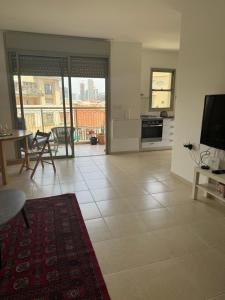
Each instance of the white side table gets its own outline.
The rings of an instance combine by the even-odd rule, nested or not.
[[[197,199],[198,189],[199,189],[203,190],[206,196],[209,194],[218,199],[221,201],[225,202],[225,198],[219,193],[216,190],[216,186],[215,184],[210,182],[210,179],[214,180],[213,181],[225,184],[225,174],[215,174],[210,170],[208,170],[202,169],[198,167],[199,168],[195,168],[192,193],[192,198],[196,200]],[[207,183],[203,184],[199,183],[200,175],[202,175],[206,177],[207,179]]]

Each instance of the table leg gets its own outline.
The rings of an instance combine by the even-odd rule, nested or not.
[[[197,200],[197,197],[198,189],[197,185],[199,182],[200,173],[196,170],[195,169],[194,174],[193,186],[192,191],[192,199]]]
[[[25,223],[27,228],[30,228],[29,222],[27,217],[26,212],[24,208],[24,206],[21,211],[23,216],[24,220]]]
[[[206,192],[205,190],[203,194],[205,198],[210,198],[210,194],[208,192],[207,194],[207,190]],[[211,183],[210,182],[210,178],[207,178],[207,184]]]
[[[3,142],[0,142],[0,161],[2,176],[2,184],[5,185],[6,185],[8,180],[7,179],[7,165],[4,151],[4,147]]]
[[[25,157],[26,163],[26,169],[30,169],[30,162],[29,155],[24,154],[27,156]],[[29,143],[28,138],[29,137],[25,137],[25,153],[28,153],[29,148],[28,143]]]

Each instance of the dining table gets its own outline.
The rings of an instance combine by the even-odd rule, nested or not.
[[[25,150],[28,150],[28,139],[32,134],[32,132],[25,130],[21,130],[14,129],[10,130],[5,131],[7,132],[1,133],[0,134],[0,164],[2,176],[2,184],[7,186],[8,182],[7,166],[6,153],[6,149],[5,144],[9,142],[23,140],[25,141],[24,146]],[[29,166],[29,158],[27,158],[26,161],[26,167],[28,170]]]

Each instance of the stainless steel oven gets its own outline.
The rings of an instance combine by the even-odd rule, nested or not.
[[[161,118],[142,118],[141,138],[141,141],[144,142],[162,141],[163,123],[163,119]]]

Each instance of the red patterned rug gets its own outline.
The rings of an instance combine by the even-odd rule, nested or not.
[[[0,299],[9,300],[55,300],[80,299],[91,300],[110,299],[90,240],[82,217],[78,203],[74,194],[65,194],[63,195],[27,201],[25,207],[31,228],[27,229],[20,214],[9,223],[0,228],[3,251],[3,266],[0,272]]]

